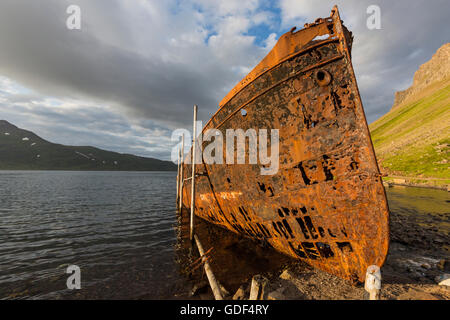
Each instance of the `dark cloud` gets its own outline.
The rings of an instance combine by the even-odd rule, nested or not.
[[[0,75],[6,79],[0,87],[0,103],[4,116],[27,128],[33,129],[48,139],[67,144],[90,144],[118,151],[168,158],[170,153],[170,133],[172,128],[184,126],[190,129],[193,103],[200,105],[200,119],[207,120],[216,111],[218,102],[264,55],[269,48],[261,47],[261,43],[273,43],[273,31],[279,36],[295,25],[299,26],[320,16],[328,16],[335,1],[297,0],[280,1],[281,17],[274,17],[275,11],[269,12],[266,1],[210,0],[175,1],[63,0],[28,1],[22,0],[1,0],[0,5]],[[372,122],[388,111],[392,104],[395,91],[408,87],[418,66],[427,61],[442,44],[450,41],[447,0],[387,1],[338,0],[343,18],[354,34],[353,61],[368,120]],[[78,4],[82,11],[82,30],[67,30],[66,25],[66,8],[71,4]],[[368,30],[366,26],[366,7],[372,3],[381,7],[382,30]],[[262,36],[248,34],[249,30],[259,30],[267,28],[267,41],[255,41]],[[279,21],[280,29],[275,31],[270,21]]]
[[[124,107],[124,111],[135,117],[144,117],[172,124],[188,124],[194,103],[201,106],[201,116],[206,120],[211,113],[216,110],[218,101],[226,92],[239,75],[235,68],[255,62],[264,54],[263,50],[252,44],[252,37],[244,37],[235,32],[228,33],[228,39],[221,35],[209,37],[210,46],[202,37],[204,30],[192,29],[185,33],[186,37],[192,37],[193,41],[177,38],[184,33],[167,23],[167,30],[160,30],[158,23],[151,20],[154,16],[143,7],[141,14],[148,17],[148,24],[143,26],[133,20],[137,12],[131,11],[114,1],[96,1],[96,6],[90,1],[38,1],[5,0],[0,4],[0,37],[2,44],[0,55],[0,72],[44,94],[61,97],[84,97]],[[65,25],[67,6],[73,3],[80,5],[82,14],[82,30],[68,30]],[[183,19],[187,26],[199,28],[198,21],[186,13],[178,13],[172,18]],[[143,47],[135,38],[138,31],[148,36]],[[121,35],[116,36],[107,28],[120,29]],[[101,19],[102,15],[110,16],[107,22]],[[157,10],[167,10],[171,7],[156,7]],[[237,25],[246,23],[248,21],[237,21]],[[141,30],[134,30],[138,27],[146,28]],[[223,64],[228,60],[232,64]],[[128,24],[123,20],[129,18]]]

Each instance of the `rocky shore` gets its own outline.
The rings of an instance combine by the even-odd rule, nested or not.
[[[264,299],[283,300],[354,300],[367,299],[368,295],[362,285],[353,286],[348,282],[330,274],[313,268],[306,264],[281,255],[274,251],[198,219],[198,231],[202,241],[211,247],[211,264],[216,277],[222,285],[226,299],[248,299],[253,276],[260,275],[267,279],[264,289]],[[381,270],[382,276],[381,299],[398,300],[450,300],[450,280],[444,281],[450,274],[450,239],[448,230],[450,226],[450,213],[427,215],[413,215],[401,210],[391,211],[390,232],[391,242],[387,260]],[[189,271],[189,264],[184,264],[186,273],[190,279],[191,286],[180,293],[179,297],[194,299],[213,299],[205,276],[200,267],[193,272]]]

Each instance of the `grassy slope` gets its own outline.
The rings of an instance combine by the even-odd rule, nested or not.
[[[370,125],[371,134],[378,160],[384,171],[391,175],[395,175],[422,178],[434,178],[428,184],[450,184],[450,79],[433,84],[425,89],[419,94],[407,100],[378,120]]]

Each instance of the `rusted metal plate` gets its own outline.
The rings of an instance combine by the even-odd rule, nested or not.
[[[319,19],[298,31],[293,30],[283,35],[268,56],[221,101],[219,109],[203,129],[218,128],[224,135],[227,128],[256,128],[279,129],[279,172],[274,175],[260,175],[260,164],[197,164],[195,215],[208,221],[251,238],[264,239],[277,250],[295,258],[304,259],[313,266],[354,282],[363,281],[367,267],[371,265],[383,266],[388,251],[389,237],[389,210],[367,125],[350,57],[352,35],[342,24],[336,6],[329,18]],[[183,205],[189,209],[191,181],[187,180],[183,186]],[[184,163],[184,178],[191,176],[191,166]],[[318,41],[314,38],[325,35],[329,37]],[[241,114],[240,109],[246,109],[246,115]]]

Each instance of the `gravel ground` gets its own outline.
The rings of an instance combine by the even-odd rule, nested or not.
[[[265,299],[269,293],[278,292],[272,296],[277,299],[296,300],[360,300],[368,297],[362,285],[353,286],[348,282],[335,276],[313,268],[306,264],[289,258],[262,246],[198,219],[197,232],[204,243],[205,250],[212,246],[211,255],[211,264],[216,277],[229,293],[226,298],[231,300],[238,290],[248,300],[251,278],[258,273],[269,280],[265,288]],[[450,300],[450,287],[439,286],[435,279],[450,271],[450,238],[448,232],[439,227],[449,223],[449,214],[414,217],[399,213],[391,213],[391,243],[387,260],[382,269],[382,284],[381,299],[400,300]],[[191,286],[181,291],[177,297],[195,299],[213,299],[201,266],[193,272],[189,272],[191,265],[186,261],[181,263],[190,281]],[[182,249],[179,254],[187,254]],[[197,253],[193,253],[193,259]]]

